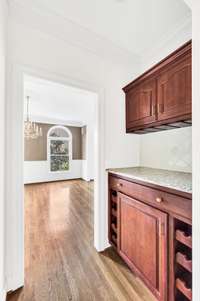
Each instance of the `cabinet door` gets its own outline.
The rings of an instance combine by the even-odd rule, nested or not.
[[[162,120],[167,119],[179,117],[189,114],[191,114],[192,110],[192,91],[191,84],[192,86],[191,63],[191,55],[189,55],[184,58],[178,62],[172,64],[165,70],[163,72],[158,78],[158,120]]]
[[[119,240],[118,251],[129,266],[146,284],[154,294],[159,301],[167,301],[167,214],[164,213],[154,208],[127,196],[123,194],[119,193]]]
[[[151,123],[155,121],[155,116],[156,94],[156,81],[154,80],[150,80],[145,82],[134,87],[126,93],[126,122],[127,130],[139,127],[143,125]]]

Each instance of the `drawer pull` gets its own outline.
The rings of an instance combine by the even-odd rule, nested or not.
[[[162,203],[163,201],[164,200],[160,197],[157,197],[156,200],[157,203]]]
[[[124,185],[121,183],[117,183],[117,187],[122,187]]]

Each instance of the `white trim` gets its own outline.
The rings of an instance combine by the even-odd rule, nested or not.
[[[6,110],[7,112],[7,137],[10,137],[7,141],[6,162],[7,167],[6,170],[6,235],[6,268],[7,290],[13,290],[23,285],[24,281],[24,223],[23,218],[24,214],[23,197],[23,118],[23,111],[24,107],[23,102],[23,77],[25,73],[33,76],[84,89],[96,93],[98,96],[96,111],[97,132],[95,144],[95,175],[94,198],[94,245],[97,251],[102,251],[108,246],[107,231],[107,196],[105,188],[106,184],[105,159],[104,124],[104,89],[93,84],[76,79],[42,70],[36,69],[27,66],[17,65],[10,66],[8,72],[9,80],[7,89],[8,93],[7,106]]]
[[[4,290],[2,291],[0,291],[0,300],[5,301],[6,301],[6,291]]]
[[[8,134],[10,139],[6,139],[6,202],[5,206],[6,218],[5,222],[6,230],[5,265],[6,287],[7,291],[16,289],[19,287],[23,286],[24,280],[24,230],[23,223],[24,209],[23,202],[24,198],[23,183],[23,169],[21,164],[24,158],[23,123],[23,119],[24,115],[22,106],[24,101],[23,82],[23,72],[18,68],[10,68],[7,73],[7,91],[6,114],[6,138]],[[8,76],[10,76],[10,80],[8,80]]]
[[[55,137],[55,139],[60,139],[58,138],[63,139],[68,139],[72,140],[72,134],[70,130],[66,127],[61,125],[55,125],[53,126],[49,129],[47,133],[47,137],[50,137],[50,134],[52,130],[57,129],[59,128],[64,130],[69,136],[69,138],[65,137]],[[52,139],[54,138],[53,136]]]

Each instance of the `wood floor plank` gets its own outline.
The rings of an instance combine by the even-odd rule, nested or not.
[[[111,247],[102,253],[97,253],[93,245],[93,183],[80,180],[73,180],[50,183],[34,184],[25,186],[25,284],[24,288],[8,295],[7,301],[100,301],[155,301],[153,296],[137,277],[132,274],[126,265]]]

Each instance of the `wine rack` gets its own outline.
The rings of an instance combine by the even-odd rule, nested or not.
[[[117,191],[111,189],[110,191],[109,200],[109,238],[111,244],[116,248],[118,247],[118,204],[117,195]]]
[[[174,301],[185,301],[192,300],[192,227],[190,223],[184,222],[178,219],[174,219]]]

